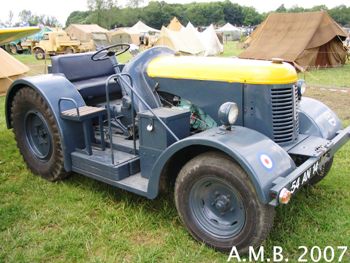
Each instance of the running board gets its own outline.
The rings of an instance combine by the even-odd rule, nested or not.
[[[74,152],[71,154],[72,158],[72,170],[77,173],[82,174],[93,179],[106,183],[131,192],[147,197],[148,179],[141,176],[139,169],[139,157],[125,153],[117,151],[116,156],[123,157],[118,164],[111,164],[110,158],[108,154],[108,150],[104,151],[99,154],[96,154],[97,150],[93,150],[93,155],[89,156],[79,152]]]

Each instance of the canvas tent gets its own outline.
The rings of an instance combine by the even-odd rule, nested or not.
[[[205,50],[200,40],[197,36],[197,33],[191,28],[184,28],[179,31],[173,31],[163,26],[161,30],[160,35],[158,39],[155,44],[156,46],[159,45],[167,46],[177,52],[185,54],[199,55],[204,54]]]
[[[344,64],[346,59],[346,51],[341,41],[346,38],[346,34],[336,22],[324,11],[318,12],[292,13],[271,13],[264,22],[253,32],[249,47],[238,56],[241,58],[264,59],[269,60],[273,58],[281,58],[286,61],[292,63],[300,70],[312,67],[330,67]]]
[[[29,71],[29,68],[17,60],[16,59],[1,48],[0,49],[0,59],[1,63],[0,70],[0,95],[4,95],[9,87],[13,81],[20,77],[25,73]]]
[[[76,39],[82,42],[88,42],[92,40],[93,40],[93,33],[106,33],[109,31],[101,27],[96,24],[70,24],[65,30],[67,33],[72,39]]]
[[[223,34],[223,39],[226,41],[235,41],[240,39],[242,34],[241,30],[237,27],[236,27],[229,23],[226,23],[225,25],[215,31]]]
[[[205,48],[205,52],[204,55],[207,56],[213,56],[219,54],[223,52],[223,46],[220,42],[218,38],[214,29],[214,26],[211,24],[209,27],[202,32],[199,33],[199,37],[202,43]]]
[[[140,43],[139,38],[139,34],[136,33],[127,28],[120,28],[113,31],[111,31],[108,33],[111,44],[120,44],[124,43],[131,44],[139,45]]]
[[[138,21],[137,23],[130,28],[129,27],[129,32],[131,32],[135,34],[150,33],[154,32],[155,33],[159,33],[160,31],[154,28],[150,27],[142,22],[143,21]]]
[[[184,28],[182,24],[180,22],[175,16],[170,22],[168,26],[167,25],[167,29],[174,31],[179,31],[183,28]]]

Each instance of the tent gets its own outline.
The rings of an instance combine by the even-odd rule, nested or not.
[[[155,33],[159,33],[160,31],[154,28],[148,26],[141,21],[139,21],[129,29],[129,32],[131,32],[135,34],[150,33],[154,32]]]
[[[110,42],[112,44],[120,44],[124,43],[131,44],[139,45],[140,43],[139,38],[139,34],[136,33],[127,28],[120,28],[113,31],[111,31],[108,33]]]
[[[214,26],[211,24],[209,27],[202,32],[199,33],[199,37],[202,43],[205,48],[205,56],[213,56],[219,54],[223,52],[223,46],[220,42],[214,29]]]
[[[343,45],[342,40],[346,39],[346,34],[336,22],[324,11],[318,12],[292,13],[271,13],[262,24],[253,32],[249,47],[238,57],[242,58],[263,59],[269,60],[273,58],[281,58],[285,61],[293,63],[300,70],[306,69],[310,67],[328,67],[337,66],[345,63],[347,52]]]
[[[201,42],[197,36],[197,33],[190,28],[183,28],[179,31],[173,31],[163,26],[160,33],[160,36],[154,45],[161,45],[166,46],[172,49],[177,52],[186,54],[199,55],[204,54],[205,50]]]
[[[183,28],[184,28],[182,24],[180,22],[175,16],[170,22],[168,26],[167,25],[167,29],[174,31],[179,31]]]
[[[29,68],[25,65],[20,62],[1,48],[0,49],[0,59],[1,63],[0,72],[0,95],[4,95],[9,87],[12,83],[12,82],[18,78],[23,76],[23,74],[29,71]]]
[[[69,36],[73,39],[76,39],[82,42],[88,42],[92,40],[93,40],[93,33],[106,33],[109,31],[101,27],[96,24],[70,24],[65,30]]]
[[[223,39],[226,41],[235,41],[240,39],[242,34],[242,31],[237,27],[236,27],[229,23],[226,23],[225,25],[215,31],[223,34]]]

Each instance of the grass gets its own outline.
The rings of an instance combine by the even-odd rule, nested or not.
[[[0,116],[0,262],[226,262],[228,255],[217,252],[193,240],[181,223],[171,198],[164,196],[152,201],[75,174],[63,182],[50,183],[30,173],[27,169],[17,149],[12,132],[5,127],[5,117],[2,109]],[[350,185],[349,174],[350,142],[337,153],[333,167],[329,175],[315,188],[302,190],[288,206],[278,207],[273,230],[264,245],[268,251],[272,250],[272,246],[282,246],[286,256],[295,260],[300,253],[297,246],[304,245],[310,248],[315,245],[322,247],[344,245],[350,244]],[[310,87],[306,95],[322,100],[336,111],[346,125],[350,125],[350,95]],[[17,57],[27,63],[36,63],[25,57]],[[0,97],[0,108],[4,109],[4,97]],[[236,51],[228,50],[225,55],[231,56]],[[350,88],[350,81],[345,85]],[[271,257],[271,252],[266,253]]]

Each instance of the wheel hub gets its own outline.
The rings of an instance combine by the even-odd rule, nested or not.
[[[213,204],[214,206],[219,212],[224,213],[229,210],[231,205],[230,196],[228,195],[219,194],[216,198]]]
[[[242,229],[245,224],[245,208],[240,194],[234,187],[223,180],[214,176],[209,176],[200,179],[193,185],[190,194],[190,198],[189,202],[194,221],[196,221],[198,226],[210,235],[221,238],[230,238],[238,234]]]
[[[47,160],[50,156],[52,149],[51,137],[48,128],[46,121],[42,114],[38,112],[31,111],[26,114],[25,119],[25,127],[26,137],[29,148],[33,155],[39,159],[43,160]]]

